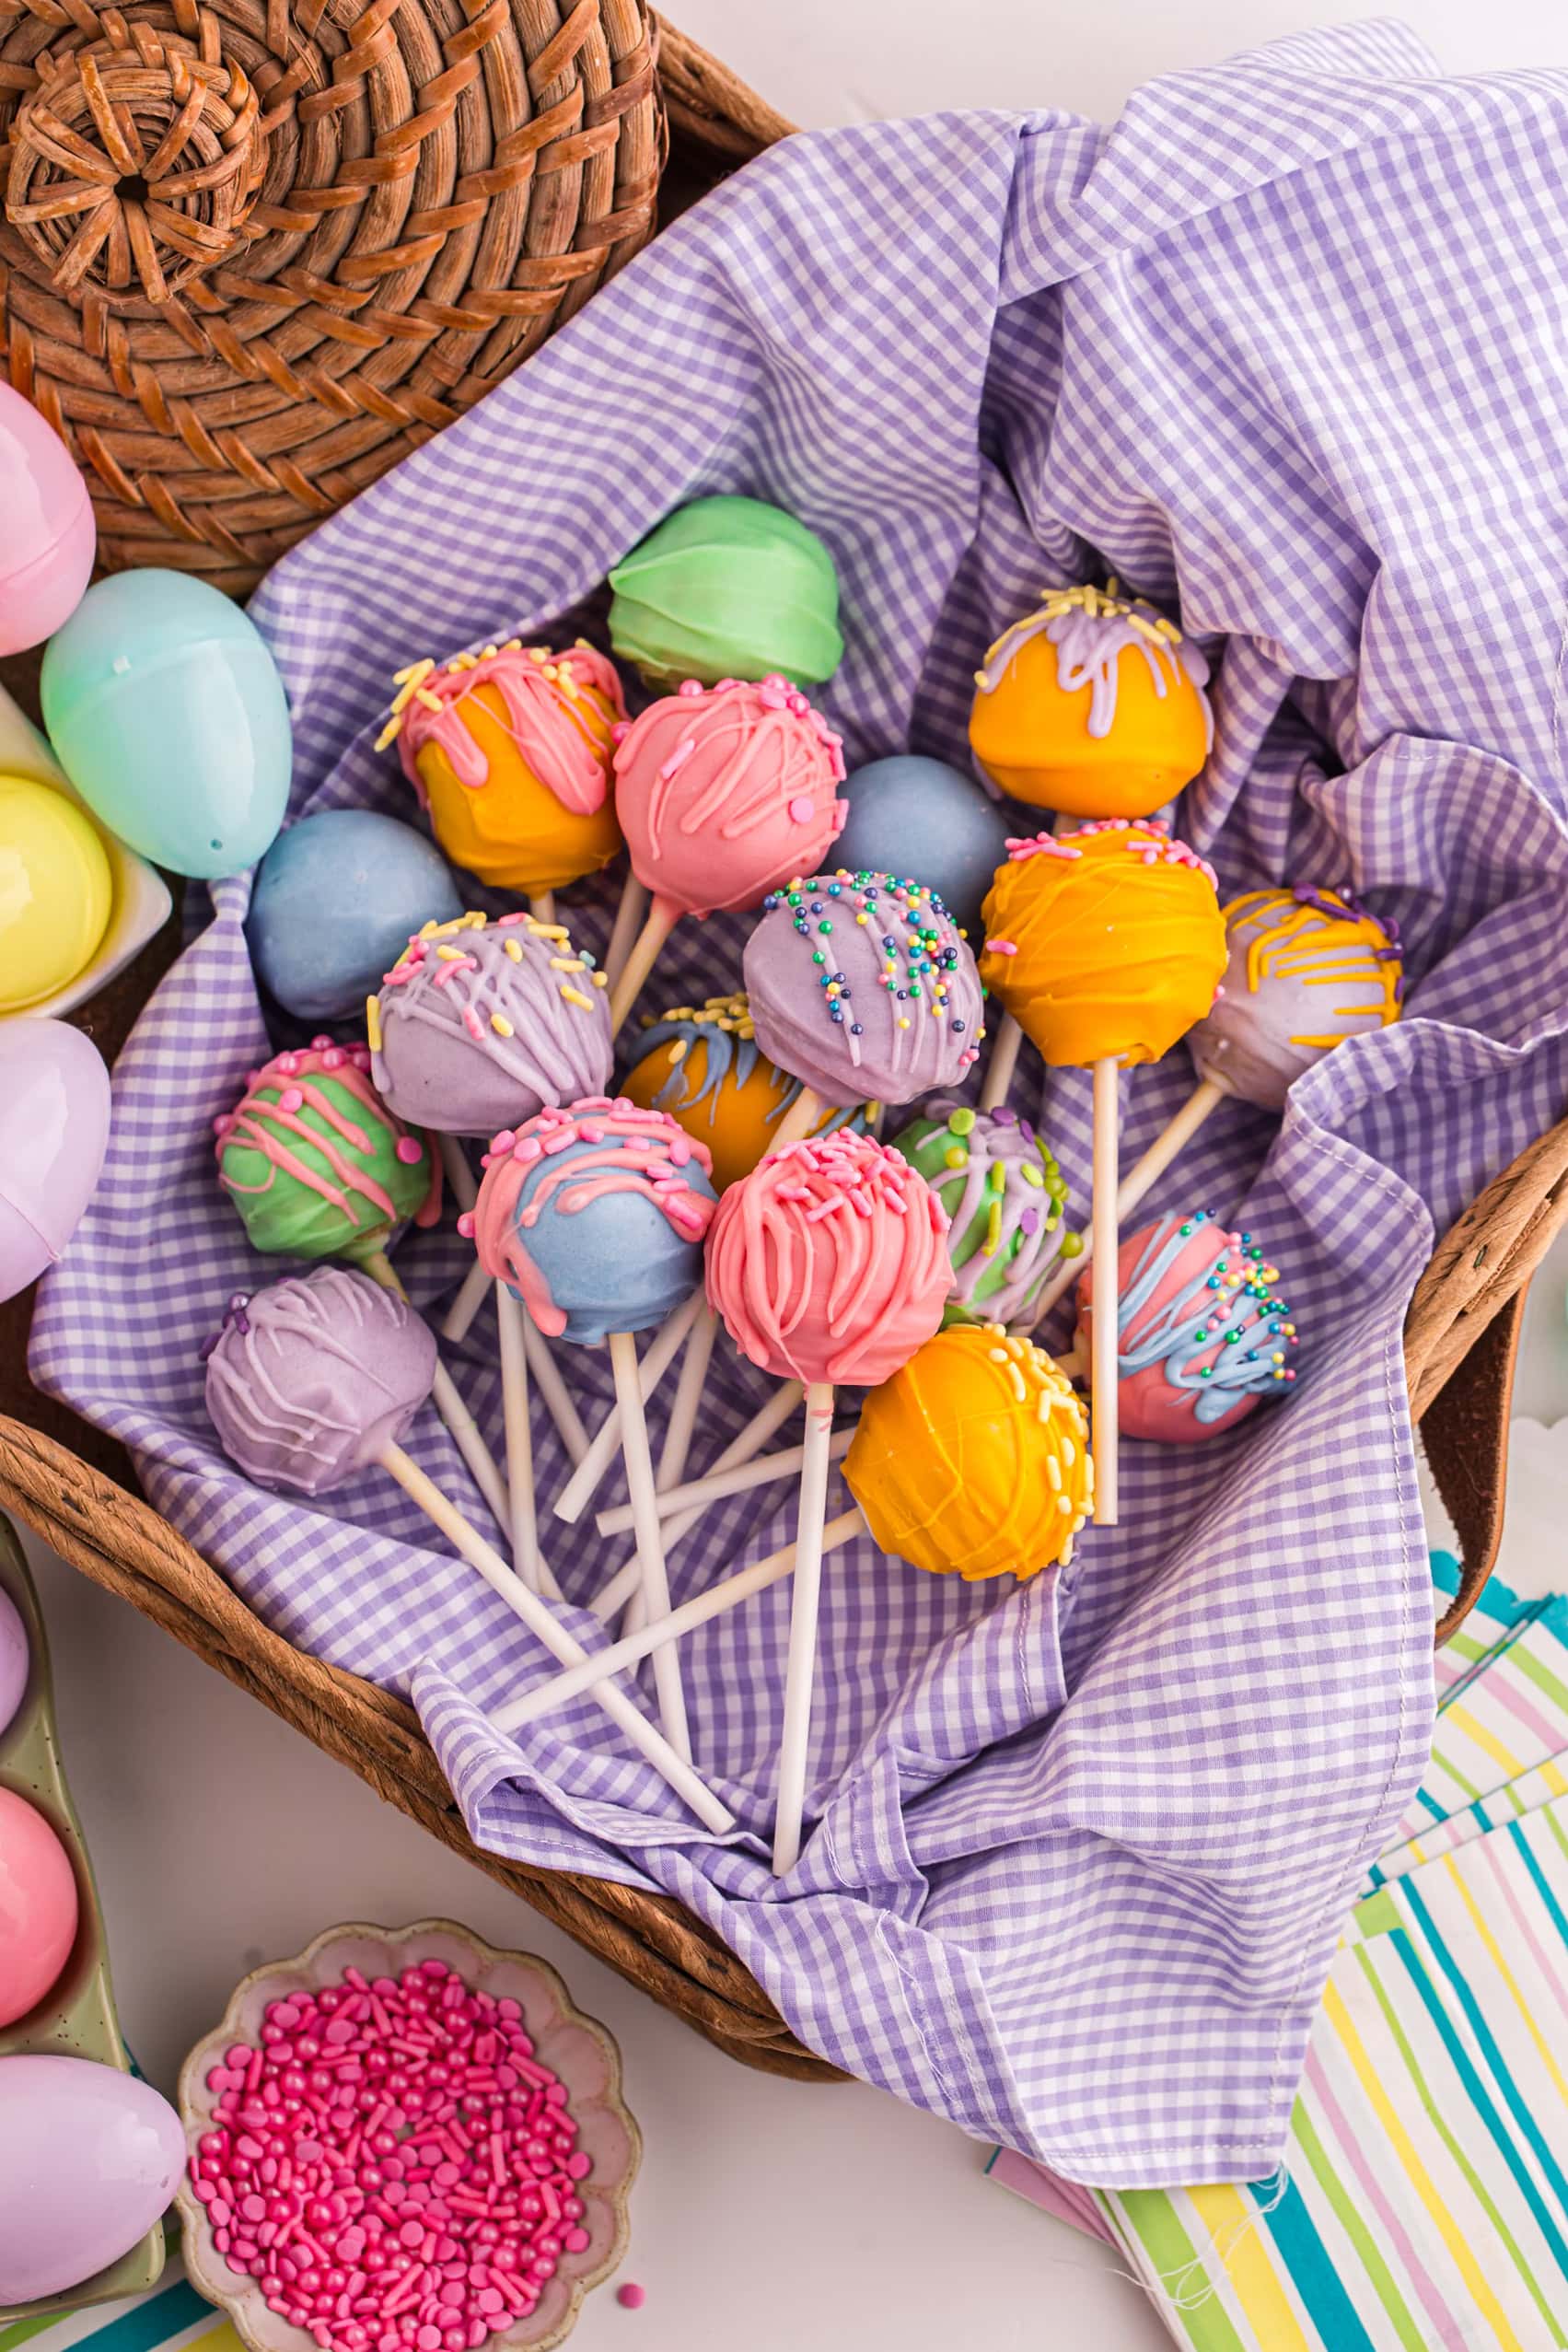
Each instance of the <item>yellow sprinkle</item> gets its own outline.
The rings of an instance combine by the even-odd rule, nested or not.
[[[673,1042],[669,1049],[669,1059],[672,1066],[685,1057],[689,1050],[690,1041],[685,1039],[679,1039]]]
[[[456,929],[482,929],[487,926],[488,917],[482,912],[476,910],[468,912],[459,918],[453,926]]]
[[[1063,1485],[1063,1474],[1061,1466],[1054,1456],[1047,1455],[1046,1463],[1048,1480],[1054,1491],[1061,1491]]]
[[[994,1253],[999,1245],[1001,1235],[1001,1202],[993,1198],[989,1208],[986,1235],[982,1247],[982,1254],[990,1255]]]
[[[529,917],[529,925],[535,935],[544,939],[570,943],[570,934],[565,926],[541,923],[537,918]]]
[[[900,1029],[907,1030],[910,1025],[909,1019],[905,1017],[900,1017],[898,1023]]]
[[[443,961],[465,961],[463,949],[449,946],[439,946],[436,950],[437,958]]]
[[[503,1038],[510,1038],[515,1034],[514,1026],[504,1015],[494,1011],[490,1018],[492,1029]]]
[[[373,1053],[380,1053],[382,1042],[378,1001],[375,996],[367,996],[366,1012],[367,1041]]]
[[[1062,1455],[1064,1465],[1069,1468],[1073,1467],[1076,1460],[1076,1447],[1069,1437],[1063,1436],[1062,1442]]]
[[[495,658],[500,648],[493,643],[483,648],[482,658],[488,659]]]
[[[1021,1374],[1016,1363],[1008,1361],[1007,1368],[1014,1391],[1016,1402],[1021,1405],[1027,1401],[1027,1390]]]
[[[550,959],[551,968],[560,971],[580,971],[586,968],[580,957],[553,957]]]
[[[1064,1515],[1070,1513],[1072,1508],[1070,1500],[1064,1494],[1058,1497],[1056,1507],[1059,1512]]]
[[[443,706],[439,697],[425,688],[422,687],[416,690],[416,698],[425,707],[438,714],[442,711]]]
[[[385,750],[401,734],[401,714],[397,714],[390,718],[376,740],[375,748],[377,752]]]
[[[592,1009],[592,998],[575,988],[563,984],[559,992],[564,999],[587,1009]]]
[[[521,961],[523,952],[519,942],[514,938],[507,938],[505,943],[505,950],[510,960],[517,963]]]
[[[998,1363],[1005,1363],[1007,1359],[1006,1351],[1005,1347],[998,1345],[988,1349],[988,1360]]]
[[[394,673],[393,683],[400,686],[409,683],[419,683],[436,669],[436,663],[432,658],[424,658]]]
[[[592,974],[593,984],[598,988],[603,989],[608,986],[608,974],[601,969],[596,969]]]

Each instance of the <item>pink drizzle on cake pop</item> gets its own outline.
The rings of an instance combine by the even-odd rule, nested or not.
[[[582,641],[559,653],[514,642],[476,655],[459,654],[439,669],[423,663],[400,675],[401,690],[392,716],[402,768],[424,807],[428,798],[416,763],[420,750],[433,743],[443,752],[459,784],[480,790],[490,777],[488,757],[463,718],[462,704],[482,686],[492,686],[504,703],[505,725],[528,769],[574,814],[590,815],[605,802],[612,738],[601,710],[584,690],[590,689],[623,721],[624,703],[620,678],[610,660]]]
[[[1009,863],[1022,863],[1040,856],[1075,861],[1083,853],[1074,844],[1086,835],[1105,833],[1126,834],[1125,848],[1142,865],[1167,864],[1191,867],[1203,876],[1217,890],[1217,879],[1212,867],[1185,842],[1171,835],[1167,821],[1160,818],[1109,819],[1081,821],[1070,835],[1061,836],[1043,832],[1031,836],[1010,837],[1006,843]],[[1000,951],[1012,951],[1004,942]]]
[[[369,1168],[348,1156],[353,1152],[369,1158],[375,1150],[377,1131],[395,1136],[395,1157],[411,1167],[427,1156],[416,1139],[403,1132],[370,1082],[370,1050],[359,1044],[340,1045],[324,1034],[312,1040],[309,1048],[284,1053],[248,1075],[247,1089],[234,1111],[213,1121],[219,1170],[226,1150],[238,1144],[255,1149],[267,1163],[269,1173],[261,1184],[245,1185],[225,1171],[224,1187],[237,1195],[265,1193],[281,1172],[319,1196],[356,1228],[355,1198],[369,1204],[378,1218],[396,1225],[405,1214]],[[442,1178],[436,1156],[431,1152],[429,1188],[413,1218],[422,1228],[438,1221]],[[363,1122],[347,1115],[317,1079],[330,1076],[363,1109]],[[328,1162],[336,1184],[288,1147],[287,1136],[298,1137]],[[298,1115],[308,1108],[323,1120],[331,1133],[323,1134]],[[274,1089],[276,1100],[265,1100],[265,1089]]]

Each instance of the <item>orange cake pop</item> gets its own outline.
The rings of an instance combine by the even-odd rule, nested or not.
[[[713,1182],[720,1193],[749,1172],[775,1144],[784,1117],[802,1092],[801,1083],[768,1059],[757,1044],[747,996],[740,992],[667,1011],[649,1023],[621,1091],[642,1108],[664,1111],[711,1153]],[[846,1124],[858,1124],[859,1114],[841,1106],[826,1109],[811,1133],[820,1135]]]
[[[1016,622],[993,645],[980,672],[970,723],[970,746],[984,773],[1015,798],[1071,815],[1133,817],[1151,815],[1198,774],[1213,745],[1213,717],[1206,693],[1208,663],[1172,622],[1141,600],[1119,596],[1114,580],[1105,591],[1090,586],[1048,591],[1037,610]]]
[[[460,653],[440,667],[426,658],[397,673],[398,693],[377,749],[396,740],[402,767],[428,814],[437,843],[451,861],[487,884],[540,898],[608,865],[622,845],[610,786],[614,728],[626,716],[619,675],[609,658],[583,642],[557,654],[513,640],[476,654]]]

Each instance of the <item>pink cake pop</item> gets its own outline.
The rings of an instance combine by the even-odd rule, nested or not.
[[[613,992],[612,1020],[618,1029],[677,918],[749,909],[794,874],[814,871],[844,821],[848,805],[838,796],[845,773],[840,739],[796,686],[777,675],[756,683],[728,680],[710,689],[690,681],[619,731],[614,761],[617,807],[636,882],[652,893],[648,918]]]

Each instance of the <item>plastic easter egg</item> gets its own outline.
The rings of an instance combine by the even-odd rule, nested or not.
[[[112,879],[108,856],[99,833],[82,810],[51,786],[21,778],[0,776],[0,1017],[26,1009],[65,989],[95,957],[108,927],[112,907]]]
[[[440,851],[409,825],[368,810],[325,810],[289,827],[268,851],[258,872],[246,928],[256,973],[275,999],[299,1019],[313,1022],[361,1016],[366,998],[376,994],[412,937],[430,920],[441,925],[457,919],[464,905]]]
[[[80,2285],[130,2251],[164,2212],[186,2161],[185,2139],[178,2113],[148,2083],[87,2060],[49,2053],[0,2056],[0,2307],[25,2304]]]
[[[938,760],[904,752],[875,761],[850,774],[842,790],[850,814],[833,846],[833,863],[852,869],[885,872],[925,885],[943,900],[958,924],[973,937],[978,937],[981,905],[997,867],[1006,858],[1006,840],[1019,826],[971,777]]]
[[[5,1590],[0,1589],[0,1741],[19,1710],[29,1671],[29,1654],[26,1632],[19,1613]]]
[[[60,1257],[80,1220],[100,1176],[109,1131],[110,1091],[108,1072],[96,1048],[81,1031],[58,1021],[27,1019],[0,1024],[0,1299],[13,1297]]]
[[[87,484],[64,443],[32,405],[11,387],[0,381],[0,658],[40,644],[64,624],[80,601],[90,576],[96,545],[96,528]]]
[[[12,1790],[0,1786],[0,2029],[36,2009],[63,1974],[75,1938],[78,1912],[76,1882],[69,1857],[53,1829],[35,1807]]]
[[[45,651],[41,692],[47,734],[74,786],[104,824],[154,862],[187,876],[211,879],[253,865],[273,843],[285,813],[293,760],[288,711],[281,677],[259,632],[235,603],[203,582],[166,569],[126,572],[96,583]]]

